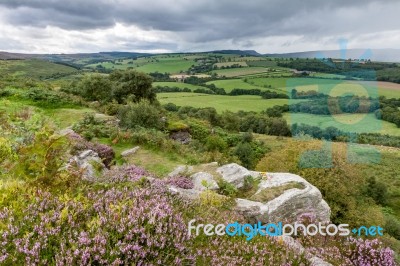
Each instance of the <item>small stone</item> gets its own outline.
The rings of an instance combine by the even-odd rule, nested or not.
[[[140,147],[138,146],[134,147],[134,148],[123,151],[121,154],[122,157],[127,157],[134,154],[138,151]]]

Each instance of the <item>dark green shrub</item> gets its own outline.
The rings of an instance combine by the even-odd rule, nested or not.
[[[218,182],[219,189],[219,193],[227,196],[234,197],[238,192],[237,188],[232,184],[222,179],[221,178]]]
[[[221,152],[227,149],[228,145],[227,144],[222,138],[217,135],[212,135],[206,138],[206,149],[209,151],[219,151]]]
[[[256,163],[256,160],[254,152],[251,145],[248,143],[247,143],[242,142],[238,144],[234,152],[234,156],[235,155],[239,158],[242,163],[243,166],[250,169],[253,169]]]
[[[168,103],[162,106],[168,111],[175,112],[177,112],[179,109],[180,108],[176,105],[172,103]]]
[[[121,107],[118,114],[118,118],[120,119],[120,126],[127,128],[133,128],[140,127],[161,129],[165,126],[162,120],[161,110],[156,106],[147,101],[142,101],[137,103],[131,103],[126,106]]]
[[[190,132],[194,139],[196,139],[203,143],[209,135],[210,134],[210,130],[209,127],[206,122],[198,120],[188,120],[187,123],[188,124],[190,128]]]
[[[396,216],[388,214],[386,215],[385,216],[385,227],[384,225],[385,232],[389,234],[395,238],[399,240],[400,240],[400,222]]]

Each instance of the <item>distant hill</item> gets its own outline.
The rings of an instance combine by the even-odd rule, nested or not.
[[[88,53],[84,53],[62,54],[32,54],[14,53],[4,52],[0,51],[0,60],[12,60],[31,59],[35,58],[36,59],[40,59],[52,61],[61,62],[77,59],[85,59],[89,58],[96,59],[101,59],[110,60],[122,58],[135,58],[141,56],[148,56],[153,54],[146,53],[126,52],[110,52]]]
[[[370,59],[371,61],[394,62],[400,62],[400,49],[373,49],[369,50],[363,49],[348,49],[344,51],[340,50],[324,50],[316,51],[296,52],[292,53],[270,54],[264,54],[272,57],[295,58],[332,58],[355,59]]]
[[[197,52],[200,53],[213,53],[238,55],[249,56],[264,56],[290,58],[322,58],[371,59],[372,61],[393,62],[400,62],[400,49],[374,49],[370,50],[360,49],[347,49],[343,55],[341,50],[327,50],[311,51],[288,53],[277,53],[261,54],[254,50],[216,50],[204,52]],[[138,57],[156,55],[149,53],[125,52],[114,51],[110,52],[88,53],[58,54],[29,54],[4,52],[0,51],[0,60],[7,60],[30,59],[34,58],[52,61],[55,62],[61,62],[74,64],[76,60],[83,59],[90,59],[95,62],[103,60],[111,60],[123,58],[136,58]]]
[[[254,50],[217,50],[213,51],[210,51],[210,53],[230,54],[240,55],[257,56],[261,56],[263,55],[259,53]]]
[[[0,51],[0,60],[18,60],[34,58],[37,55],[31,54],[13,53],[12,53]]]

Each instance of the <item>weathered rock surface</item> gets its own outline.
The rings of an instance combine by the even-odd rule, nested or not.
[[[168,174],[168,177],[171,177],[180,175],[185,174],[192,173],[193,169],[193,167],[192,166],[180,165],[173,170],[173,171]]]
[[[244,181],[246,176],[258,177],[260,173],[256,172],[247,170],[246,168],[235,163],[231,163],[231,164],[224,165],[218,168],[217,168],[216,172],[221,175],[222,178],[229,183],[233,185],[237,188],[242,188],[244,185]]]
[[[194,189],[202,191],[207,189],[207,188],[211,190],[217,190],[220,188],[219,187],[216,181],[214,180],[213,175],[210,174],[205,172],[199,172],[191,176],[191,178],[194,184]],[[207,185],[207,187],[203,185],[205,184],[202,183],[206,183]]]
[[[236,201],[236,210],[241,213],[251,222],[276,223],[279,222],[293,223],[299,220],[300,216],[309,216],[313,217],[315,221],[326,223],[330,221],[330,208],[327,203],[323,200],[320,191],[300,176],[288,173],[269,173],[265,176],[258,172],[250,171],[234,162],[220,167],[215,170],[214,177],[211,173],[205,172],[199,172],[191,175],[194,185],[194,191],[202,191],[207,189],[202,183],[204,179],[209,185],[208,189],[214,190],[218,190],[218,185],[216,181],[217,176],[232,184],[239,189],[244,186],[244,181],[246,176],[251,176],[257,178],[262,178],[257,189],[256,195],[266,189],[271,190],[290,184],[297,184],[295,188],[289,188],[284,189],[273,198],[267,202],[263,202],[237,198]],[[173,176],[183,172],[187,172],[187,166],[180,166],[169,175]],[[177,193],[184,193],[185,189],[177,191]],[[194,193],[190,194],[195,197]]]
[[[277,187],[293,182],[302,184],[304,187],[303,189],[295,188],[289,189],[285,191],[277,197],[266,203],[262,203],[254,201],[239,199],[237,199],[237,209],[250,219],[255,219],[266,223],[271,222],[286,222],[291,223],[297,221],[300,216],[306,214],[314,217],[316,221],[325,222],[330,222],[330,208],[327,203],[323,200],[320,192],[316,187],[312,185],[303,178],[297,175],[286,173],[269,173],[266,180],[262,180],[259,185],[259,188],[256,194],[265,189]]]
[[[138,151],[140,147],[138,146],[134,147],[134,148],[123,151],[121,154],[122,157],[129,157],[129,156],[134,154]]]
[[[66,166],[67,170],[75,168],[80,171],[82,175],[82,179],[90,181],[94,181],[98,179],[99,170],[100,171],[104,170],[106,168],[100,157],[99,157],[97,153],[91,150],[85,150],[78,155],[71,158]]]
[[[200,196],[201,191],[194,189],[184,189],[173,186],[169,186],[168,189],[172,194],[175,194],[180,196],[183,198],[190,200],[195,200],[199,198]]]
[[[181,143],[182,144],[189,144],[191,142],[192,138],[189,132],[185,131],[177,131],[179,132],[175,132],[170,135],[170,138]]]

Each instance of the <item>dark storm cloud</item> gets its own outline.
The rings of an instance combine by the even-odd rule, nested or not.
[[[38,27],[54,26],[68,30],[90,30],[112,28],[117,22],[126,25],[134,25],[144,30],[155,30],[172,32],[177,34],[183,42],[192,43],[205,43],[215,41],[230,41],[234,43],[242,42],[244,46],[249,47],[252,41],[247,38],[298,35],[317,41],[321,37],[344,34],[349,33],[355,35],[386,30],[399,30],[400,22],[397,18],[400,2],[395,0],[382,1],[374,0],[307,0],[303,1],[283,0],[249,0],[245,1],[219,0],[199,0],[195,1],[181,0],[154,0],[148,1],[130,0],[71,0],[67,1],[47,0],[22,0],[10,1],[0,0],[0,8],[2,8],[2,20],[12,25]]]
[[[230,1],[226,0],[171,1],[163,0],[154,1],[90,0],[72,0],[66,1],[44,0],[18,0],[0,2],[2,6],[12,9],[7,18],[10,22],[21,25],[32,25],[42,27],[46,25],[51,25],[69,29],[82,29],[106,27],[111,27],[116,22],[120,22],[138,25],[144,28],[150,28],[171,31],[204,31],[218,34],[223,37],[251,34],[262,32],[277,34],[285,30],[289,33],[299,33],[307,27],[314,25],[310,30],[318,28],[318,22],[323,23],[324,19],[328,18],[340,9],[348,10],[355,9],[348,16],[353,16],[362,11],[369,5],[373,3],[378,3],[382,1],[364,0],[347,1],[343,0],[333,1],[309,0],[305,1],[277,0]],[[393,4],[397,1],[385,1],[385,5]],[[340,27],[341,22],[337,21]]]

